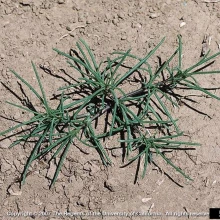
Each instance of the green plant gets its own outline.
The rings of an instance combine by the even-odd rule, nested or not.
[[[49,153],[52,153],[51,160],[59,155],[60,160],[51,185],[55,183],[60,170],[68,151],[75,139],[79,140],[83,144],[96,150],[105,165],[111,164],[111,160],[106,150],[102,145],[102,139],[120,133],[125,133],[126,135],[124,139],[119,140],[119,142],[126,145],[126,156],[130,163],[144,156],[144,164],[143,177],[145,176],[148,163],[154,160],[154,154],[162,157],[165,161],[179,172],[186,178],[191,179],[181,169],[173,164],[162,151],[168,149],[178,150],[181,145],[196,146],[200,144],[182,141],[183,134],[178,127],[177,120],[173,118],[167,103],[179,107],[178,103],[179,99],[184,98],[176,92],[176,88],[180,88],[200,91],[213,98],[220,99],[206,88],[200,86],[195,77],[196,75],[213,74],[220,73],[220,71],[203,71],[220,53],[209,56],[210,51],[194,65],[183,70],[182,59],[182,46],[181,37],[178,35],[178,48],[170,57],[167,61],[162,64],[154,71],[152,67],[149,63],[149,59],[154,55],[165,39],[164,37],[159,44],[143,58],[140,58],[131,54],[131,50],[124,52],[115,52],[111,54],[113,58],[108,58],[104,61],[100,63],[96,62],[95,57],[86,42],[81,39],[77,46],[80,55],[73,56],[55,49],[57,53],[68,58],[68,64],[82,76],[73,84],[58,89],[63,92],[60,95],[59,105],[54,109],[51,108],[48,102],[35,65],[32,63],[33,68],[41,91],[41,95],[27,82],[13,70],[11,72],[31,90],[41,102],[45,112],[38,111],[34,108],[30,108],[9,102],[7,103],[33,114],[32,118],[9,129],[0,133],[0,135],[4,135],[25,125],[29,127],[28,134],[25,130],[21,136],[19,132],[17,140],[11,144],[10,148],[27,141],[31,139],[35,139],[35,144],[22,174],[22,181],[24,184],[28,169],[33,161],[40,158]],[[139,73],[143,81],[138,81],[140,89],[126,93],[123,88],[122,83],[135,73]],[[108,131],[106,130],[98,134],[93,122],[105,113],[111,114],[111,120]],[[71,99],[71,95],[67,96],[64,91],[71,89],[78,89],[83,98],[73,101]],[[125,67],[125,59],[137,62],[137,64],[131,67]],[[175,67],[170,66],[176,56],[178,60]],[[130,69],[122,74],[126,68]],[[168,74],[164,79],[164,72]],[[136,152],[136,156],[130,157]],[[86,89],[87,95],[84,94]]]

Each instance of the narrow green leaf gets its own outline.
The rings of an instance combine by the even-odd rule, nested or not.
[[[44,103],[42,98],[34,88],[26,81],[18,74],[14,71],[12,70],[10,70],[13,74],[25,84],[37,97],[42,103]]]
[[[50,110],[46,97],[43,87],[41,83],[39,75],[33,62],[31,62],[32,64],[32,66],[34,70],[34,72],[36,76],[40,89],[43,96],[43,102],[45,106],[46,110],[49,115],[50,111]]]
[[[99,69],[95,59],[94,55],[91,50],[87,43],[82,39],[80,39],[80,40],[86,48],[88,52],[93,63],[94,67],[96,71]]]
[[[151,51],[150,51],[148,55],[144,58],[130,70],[115,83],[116,87],[117,86],[120,84],[134,72],[148,60],[156,51],[161,45],[164,42],[165,38],[163,38],[159,44]]]
[[[72,139],[71,139],[66,146],[61,157],[59,161],[58,166],[55,172],[55,174],[52,180],[51,187],[53,186],[57,179],[59,173],[63,164],[65,157],[66,159],[67,154],[72,142]]]

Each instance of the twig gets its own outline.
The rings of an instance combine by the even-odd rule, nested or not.
[[[204,3],[216,3],[220,2],[220,0],[203,0]]]
[[[71,34],[72,32],[79,28],[83,28],[87,26],[85,25],[81,25],[77,26],[70,31],[66,34],[60,37],[59,40],[59,41],[64,38]]]

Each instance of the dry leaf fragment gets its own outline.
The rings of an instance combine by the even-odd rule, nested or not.
[[[208,41],[209,37],[206,35],[205,35],[202,43],[202,47],[201,56],[203,56],[208,52],[209,48],[209,39]]]

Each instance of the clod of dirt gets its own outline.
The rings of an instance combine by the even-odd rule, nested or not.
[[[77,178],[76,180],[75,176],[71,176],[70,179],[70,184],[68,184],[68,186],[64,188],[66,196],[69,198],[73,197],[74,195],[78,195],[78,193],[82,190],[84,186],[83,181],[81,178]]]
[[[89,201],[88,207],[90,210],[94,210],[97,209],[97,203],[96,203],[93,201]]]
[[[15,183],[11,185],[8,189],[8,193],[13,196],[19,196],[23,193],[22,192],[19,186],[19,183]]]
[[[1,162],[1,172],[5,172],[11,169],[12,167],[6,160],[2,159]]]
[[[91,172],[91,166],[92,166],[90,162],[88,162],[84,164],[83,168],[86,172],[87,171]]]
[[[39,197],[36,197],[33,202],[34,202],[35,205],[41,206],[43,204]]]
[[[88,162],[84,164],[83,169],[90,172],[90,175],[93,175],[99,171],[100,169],[97,165],[93,163]]]
[[[83,207],[87,206],[87,205],[89,202],[89,198],[87,196],[83,195],[82,194],[79,198],[79,201],[78,199],[77,204],[83,206]]]
[[[9,145],[10,147],[11,141],[8,137],[7,139],[1,141],[0,144],[0,148],[4,149],[8,148]]]
[[[107,180],[106,180],[104,184],[104,186],[112,192],[115,192],[119,190],[120,186],[120,185],[119,181],[115,178],[111,178]]]
[[[21,114],[17,111],[13,116],[14,119],[16,120],[21,118]]]
[[[22,172],[23,168],[23,166],[21,166],[21,164],[16,158],[13,162],[13,164],[18,171],[21,172]]]

